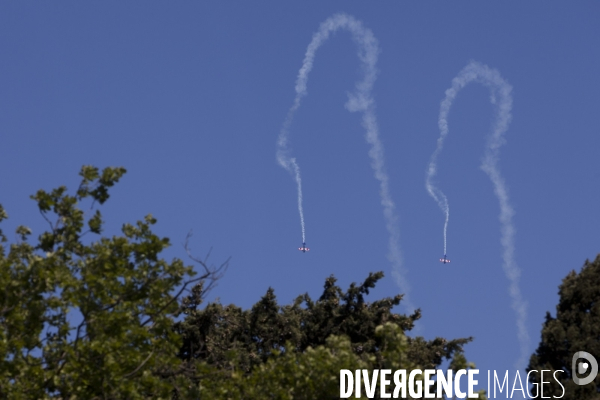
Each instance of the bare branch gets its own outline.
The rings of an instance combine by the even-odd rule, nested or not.
[[[184,244],[184,248],[189,258],[204,268],[204,274],[201,275],[201,279],[209,280],[209,284],[205,286],[202,297],[208,293],[211,289],[215,287],[218,280],[223,277],[229,265],[231,258],[230,257],[218,267],[211,265],[209,267],[208,260],[212,251],[212,246],[203,260],[192,255],[191,250],[189,245],[189,241],[192,235],[192,230],[186,236]]]
[[[55,229],[52,223],[46,215],[40,208],[39,211],[42,216],[47,222],[49,224],[50,228],[51,229],[53,233],[55,233]]]
[[[222,277],[228,268],[231,257],[230,257],[217,267],[208,264],[208,260],[213,248],[211,248],[203,260],[192,255],[189,245],[189,241],[192,235],[191,230],[186,236],[184,244],[184,248],[189,258],[201,266],[204,271],[198,276],[183,283],[179,291],[158,311],[148,316],[146,320],[142,322],[140,326],[144,326],[153,320],[154,316],[160,314],[174,302],[178,300],[182,294],[186,291],[189,285],[200,281],[204,282],[208,280],[208,284],[203,289],[201,296],[202,299],[210,290],[216,286],[216,282]]]
[[[128,378],[132,376],[136,373],[147,363],[154,353],[154,350],[150,352],[150,353],[142,363],[133,371],[123,376],[124,378]]]

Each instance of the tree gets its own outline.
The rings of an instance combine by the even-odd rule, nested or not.
[[[156,220],[150,215],[135,224],[124,224],[119,235],[103,236],[103,217],[99,210],[86,214],[80,206],[88,201],[94,207],[109,200],[109,190],[126,173],[124,168],[107,168],[100,172],[96,167],[84,166],[80,172],[81,184],[73,195],[63,186],[49,192],[42,190],[31,196],[49,227],[33,241],[31,229],[21,226],[16,229],[18,240],[10,245],[0,229],[0,306],[0,397],[14,399],[144,399],[148,398],[281,399],[338,398],[340,369],[391,369],[436,368],[446,359],[452,360],[451,366],[466,365],[461,349],[471,338],[457,340],[409,338],[404,335],[421,315],[419,310],[407,317],[391,311],[400,303],[402,295],[367,303],[365,297],[384,274],[372,272],[361,285],[353,284],[343,292],[333,276],[327,278],[322,296],[314,302],[307,294],[299,296],[291,305],[279,306],[272,288],[249,310],[213,302],[200,309],[204,296],[227,266],[227,261],[218,268],[191,256],[186,242],[187,253],[200,267],[200,275],[178,258],[167,262],[159,255],[171,243],[151,232]],[[0,205],[0,222],[8,215]]]
[[[23,226],[17,227],[18,241],[8,246],[6,236],[0,231],[0,327],[0,397],[16,399],[69,398],[93,399],[124,398],[133,399],[170,397],[173,391],[189,393],[191,387],[178,372],[181,362],[176,355],[181,343],[172,327],[179,310],[178,298],[188,285],[206,281],[210,284],[218,277],[219,269],[203,264],[203,273],[195,276],[194,268],[177,259],[168,262],[159,255],[169,244],[169,239],[156,236],[151,229],[156,220],[150,215],[133,225],[124,223],[121,236],[102,237],[103,219],[99,209],[88,219],[79,205],[84,201],[102,205],[109,197],[109,190],[126,172],[124,168],[107,168],[100,172],[96,167],[86,166],[81,169],[81,183],[74,195],[69,195],[64,185],[49,192],[40,190],[32,197],[50,228],[38,237],[37,243],[30,244],[31,229]],[[5,210],[0,206],[0,220],[8,218]],[[195,291],[203,293],[200,284]]]
[[[572,271],[564,278],[559,288],[560,299],[556,309],[556,317],[552,317],[548,311],[541,333],[541,341],[535,353],[531,356],[528,371],[538,371],[531,374],[534,384],[540,384],[541,378],[539,371],[543,370],[557,371],[561,369],[564,373],[557,372],[556,376],[564,388],[564,400],[574,399],[582,400],[591,399],[598,399],[600,395],[600,374],[593,382],[582,386],[575,384],[572,378],[575,372],[572,368],[572,356],[579,351],[585,351],[597,357],[600,353],[600,255],[592,262],[586,261],[580,273]],[[549,373],[545,373],[544,381],[551,381],[543,385],[544,396],[562,396],[563,390]]]
[[[252,372],[247,374],[234,371],[232,374],[213,375],[211,379],[202,380],[200,384],[200,393],[202,398],[219,399],[269,399],[288,400],[339,399],[340,389],[339,378],[341,369],[355,370],[360,369],[372,370],[378,367],[393,369],[404,369],[411,370],[414,366],[407,361],[406,354],[407,340],[397,324],[389,322],[376,329],[375,335],[383,345],[378,358],[371,354],[356,354],[348,337],[333,335],[326,339],[324,344],[315,348],[309,347],[303,352],[289,351],[294,346],[289,342],[283,351],[277,351],[265,362],[255,367]]]
[[[365,301],[365,297],[384,274],[380,272],[370,274],[361,285],[352,284],[345,293],[337,284],[333,276],[326,279],[323,293],[317,301],[313,301],[308,294],[301,295],[290,305],[278,306],[273,289],[269,289],[263,298],[247,311],[233,305],[224,306],[219,303],[211,303],[199,310],[201,299],[193,293],[182,301],[182,306],[187,317],[176,325],[176,331],[182,335],[183,343],[179,355],[187,364],[188,377],[196,380],[209,398],[315,398],[307,379],[314,383],[324,379],[319,387],[322,392],[331,394],[331,398],[339,397],[339,385],[332,389],[330,379],[339,379],[339,369],[361,365],[368,369],[381,368],[404,369],[419,365],[421,369],[438,367],[445,359],[463,361],[462,346],[473,338],[449,340],[442,338],[427,341],[420,337],[412,338],[404,336],[404,331],[409,331],[420,316],[419,310],[409,316],[393,313],[392,308],[400,303],[402,295],[371,302]],[[280,393],[264,397],[253,397],[253,393]],[[349,363],[344,368],[340,363],[341,358]],[[289,376],[280,375],[282,370],[289,371]],[[284,392],[295,396],[286,397]],[[315,367],[321,361],[322,367]],[[317,398],[330,398],[323,395]]]

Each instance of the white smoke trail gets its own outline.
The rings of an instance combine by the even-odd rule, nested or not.
[[[511,93],[512,88],[501,76],[499,72],[483,64],[472,61],[452,80],[452,86],[445,92],[446,96],[441,103],[438,123],[440,132],[436,147],[427,170],[426,185],[427,190],[447,216],[444,227],[444,250],[446,246],[446,232],[449,215],[449,206],[446,196],[432,182],[437,169],[437,158],[443,147],[444,140],[448,134],[448,115],[453,102],[459,91],[471,82],[475,81],[489,88],[491,93],[491,103],[496,105],[497,111],[496,119],[487,142],[485,153],[481,167],[493,183],[495,193],[500,205],[501,239],[503,250],[503,269],[510,283],[509,292],[512,302],[512,307],[516,314],[516,324],[521,353],[516,365],[521,369],[525,364],[528,356],[530,339],[526,328],[527,312],[527,305],[522,296],[519,286],[521,271],[515,260],[515,229],[512,219],[514,211],[509,201],[508,189],[498,169],[499,149],[505,142],[503,135],[507,129],[511,119],[512,98]]]
[[[358,47],[358,56],[362,64],[364,75],[364,79],[356,84],[356,89],[354,93],[349,93],[349,99],[345,106],[351,112],[359,111],[363,113],[362,124],[366,131],[366,140],[371,146],[369,153],[374,174],[380,185],[380,196],[387,230],[389,234],[389,249],[388,258],[393,268],[392,273],[397,283],[404,294],[404,303],[409,310],[415,310],[409,299],[409,286],[405,277],[406,272],[403,267],[401,252],[399,246],[399,235],[398,220],[395,209],[395,205],[391,198],[389,187],[389,179],[384,167],[384,158],[383,147],[379,137],[378,127],[374,110],[375,105],[371,92],[377,73],[376,65],[379,51],[378,42],[371,31],[363,26],[361,22],[346,14],[336,14],[322,23],[318,31],[314,34],[305,54],[304,60],[296,81],[296,96],[294,102],[287,115],[279,135],[277,146],[277,159],[280,165],[290,172],[294,177],[297,185],[298,193],[298,209],[300,214],[303,242],[305,241],[305,229],[302,202],[302,193],[300,169],[295,158],[290,156],[289,143],[290,127],[295,113],[300,106],[301,99],[307,94],[308,75],[312,69],[316,52],[323,43],[329,38],[330,34],[342,29],[349,31]]]

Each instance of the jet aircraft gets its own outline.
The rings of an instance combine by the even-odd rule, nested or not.
[[[305,241],[304,243],[303,241],[302,247],[301,247],[298,249],[304,253],[310,250],[306,245]]]
[[[442,259],[441,257],[439,261],[443,263],[443,264],[450,263],[450,260],[448,259],[446,253]]]

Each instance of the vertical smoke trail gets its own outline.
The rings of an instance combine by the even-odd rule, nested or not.
[[[295,158],[290,156],[289,144],[290,127],[294,116],[300,105],[301,100],[307,93],[308,75],[312,69],[316,52],[323,43],[329,38],[330,34],[340,29],[349,31],[358,47],[358,56],[362,64],[364,75],[364,79],[356,84],[356,89],[354,93],[349,93],[349,98],[345,106],[351,112],[361,111],[363,114],[362,125],[366,130],[365,138],[371,146],[369,153],[374,174],[380,185],[380,196],[387,230],[389,234],[388,257],[393,267],[392,273],[397,283],[405,295],[404,302],[409,310],[414,309],[408,298],[409,287],[405,276],[399,244],[399,234],[398,223],[394,203],[391,198],[389,187],[389,179],[384,167],[384,160],[383,147],[379,137],[378,127],[374,110],[375,105],[371,92],[377,73],[376,64],[379,51],[378,42],[371,31],[363,26],[361,22],[346,14],[336,14],[322,23],[318,31],[314,34],[305,54],[304,60],[296,81],[296,96],[294,102],[287,115],[279,135],[277,146],[277,159],[280,165],[290,172],[294,177],[297,185],[298,193],[298,208],[300,215],[303,239],[305,242],[305,233],[304,218],[302,206],[302,194],[300,169]]]
[[[491,134],[488,139],[481,168],[490,178],[493,184],[495,193],[500,205],[501,239],[503,250],[503,269],[510,282],[509,293],[512,300],[512,307],[516,314],[516,322],[521,354],[517,364],[519,368],[524,366],[527,359],[530,339],[526,328],[527,306],[522,296],[519,286],[521,271],[515,260],[515,229],[512,219],[514,211],[509,201],[508,189],[498,169],[499,149],[505,142],[503,136],[511,120],[512,99],[511,94],[512,87],[502,78],[499,72],[483,64],[472,61],[453,79],[451,87],[445,92],[446,96],[441,104],[438,123],[440,131],[436,149],[433,154],[427,171],[426,186],[428,191],[445,213],[444,240],[445,242],[449,213],[449,208],[446,196],[432,183],[437,167],[437,158],[442,149],[444,140],[448,134],[448,115],[453,102],[460,90],[471,82],[475,81],[489,88],[491,93],[491,103],[497,106],[497,115]]]

